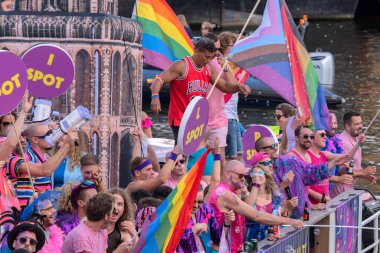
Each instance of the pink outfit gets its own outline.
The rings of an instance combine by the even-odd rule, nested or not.
[[[244,228],[245,218],[239,214],[235,214],[235,219],[232,223],[228,233],[230,233],[231,237],[231,253],[236,253],[242,250],[242,246],[244,237]],[[223,195],[224,191],[229,191],[235,194],[235,191],[228,185],[223,182],[221,182],[216,188],[210,197],[209,201],[209,205],[214,208],[215,212],[215,216],[219,224],[224,224],[224,212],[220,211],[217,205],[217,201],[219,196]]]
[[[208,127],[212,129],[229,126],[228,125],[228,121],[226,116],[224,112],[225,103],[224,100],[224,93],[217,88],[215,87],[212,94],[208,100],[209,106],[209,118]],[[218,74],[220,72],[221,68],[220,64],[217,62],[217,58],[215,57],[210,63],[216,70]],[[212,85],[209,85],[207,90],[207,94],[210,92]]]
[[[329,179],[325,179],[317,184],[310,186],[310,189],[320,194],[322,194],[323,192],[327,195],[325,196],[329,196]],[[307,151],[311,159],[313,165],[314,164],[318,164],[325,163],[326,161],[326,155],[321,152],[319,153],[319,157],[315,156],[313,153],[308,150],[309,151]],[[315,199],[309,196],[309,199],[312,204],[316,204],[320,203],[320,200]]]
[[[49,227],[49,239],[47,240],[46,241],[43,247],[38,253],[46,253],[61,252],[62,247],[64,240],[64,234],[62,230],[56,225],[52,225],[54,226]]]
[[[78,226],[73,229],[67,236],[63,244],[62,253],[77,253],[86,251],[93,253],[105,253],[108,246],[107,242],[108,238],[108,234],[105,229],[96,232],[90,229],[85,223],[81,222]]]
[[[171,175],[166,182],[163,184],[173,189],[176,187],[179,182],[180,181],[175,181]]]
[[[144,129],[152,127],[153,123],[151,120],[152,119],[148,116],[146,116],[148,117],[143,120],[141,120],[141,124],[143,129]]]
[[[343,150],[345,154],[348,154],[350,150],[354,147],[357,142],[357,140],[351,137],[349,133],[345,131],[343,131],[338,137],[342,140],[343,146]],[[330,192],[331,197],[335,197],[341,193],[351,189],[353,189],[353,185],[357,184],[357,179],[354,178],[353,183],[354,184],[344,184],[336,182],[335,182]],[[357,171],[362,170],[361,165],[362,159],[362,155],[361,148],[359,145],[359,147],[353,158],[354,160],[354,172]]]

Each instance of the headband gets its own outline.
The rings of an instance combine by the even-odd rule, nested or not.
[[[135,171],[139,171],[146,167],[147,166],[152,164],[153,163],[149,160],[144,161],[142,164],[141,164],[137,166],[131,170],[132,175],[135,175]]]

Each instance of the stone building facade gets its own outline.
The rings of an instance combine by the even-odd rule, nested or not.
[[[123,177],[129,177],[126,164],[120,164],[120,159],[126,157],[130,152],[128,137],[130,128],[136,123],[136,116],[140,118],[141,107],[142,73],[142,53],[141,42],[142,26],[137,22],[117,15],[118,11],[118,0],[15,0],[15,11],[0,13],[0,48],[8,50],[19,55],[36,44],[45,43],[55,44],[66,50],[73,60],[75,65],[75,79],[71,87],[65,94],[53,99],[53,110],[59,111],[61,116],[65,116],[81,104],[89,109],[92,115],[92,120],[85,126],[85,130],[88,135],[92,152],[100,157],[103,181],[108,183],[110,187],[119,185],[121,172]]]

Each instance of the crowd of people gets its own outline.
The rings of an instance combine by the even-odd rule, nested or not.
[[[353,188],[359,177],[376,183],[375,166],[361,167],[362,159],[360,146],[365,141],[361,116],[355,112],[347,112],[343,118],[343,133],[337,134],[337,118],[331,113],[332,129],[312,129],[298,120],[295,108],[288,104],[280,104],[275,109],[274,117],[282,132],[281,143],[271,137],[261,137],[255,141],[256,153],[247,167],[242,160],[241,133],[238,126],[237,107],[239,91],[249,95],[250,89],[243,82],[235,66],[228,65],[209,100],[209,125],[197,150],[188,157],[180,154],[177,145],[167,154],[165,163],[160,165],[153,149],[149,148],[145,156],[141,151],[141,139],[153,133],[142,129],[151,124],[150,119],[144,115],[142,126],[135,126],[131,131],[134,141],[132,156],[129,167],[133,180],[125,189],[116,188],[108,189],[102,179],[99,158],[87,152],[85,144],[77,131],[70,131],[53,147],[44,140],[54,129],[55,125],[40,123],[25,124],[25,118],[34,101],[26,92],[19,115],[11,114],[0,117],[0,142],[1,180],[9,182],[9,190],[16,201],[14,206],[4,206],[8,218],[3,219],[5,225],[1,227],[1,252],[100,252],[132,252],[138,241],[143,224],[169,194],[209,147],[213,149],[207,158],[201,183],[192,208],[189,222],[178,244],[177,252],[226,252],[243,252],[244,242],[254,240],[275,239],[279,225],[290,225],[297,229],[304,228],[303,215],[305,206],[318,210],[325,209],[328,201],[342,192]],[[195,43],[195,53],[174,63],[152,82],[152,111],[158,113],[161,108],[159,93],[163,84],[170,83],[169,122],[176,140],[183,113],[193,96],[206,96],[226,60],[223,56],[227,55],[237,38],[234,33],[224,32],[218,36],[212,33],[207,33]]]

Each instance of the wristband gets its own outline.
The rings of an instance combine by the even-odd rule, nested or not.
[[[178,155],[176,153],[172,152],[171,152],[168,157],[168,159],[170,159],[174,161],[175,162],[177,158]]]
[[[154,99],[159,99],[159,94],[152,94],[151,98]]]
[[[220,161],[221,159],[221,154],[214,154],[214,161]]]
[[[226,227],[230,227],[232,225],[228,224],[227,224],[224,222],[223,226]]]
[[[253,185],[252,186],[257,188],[258,190],[260,187],[261,186],[257,183],[253,183]]]

